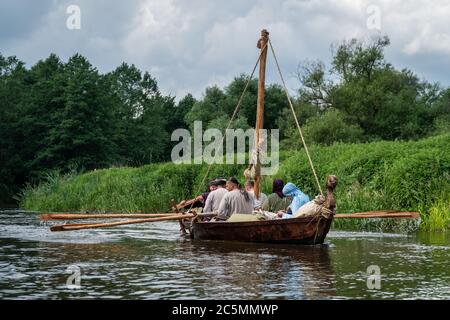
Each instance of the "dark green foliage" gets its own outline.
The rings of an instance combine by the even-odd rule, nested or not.
[[[169,117],[168,121],[169,121],[168,127],[170,133],[177,129],[187,129],[188,127],[184,120],[187,114],[193,107],[197,100],[190,94],[188,94],[180,100],[174,109],[173,114]]]
[[[431,134],[440,134],[450,132],[450,89],[446,89],[448,90],[443,91],[439,97],[433,101],[432,110],[432,114],[434,118],[433,123],[433,129]]]
[[[379,138],[388,140],[401,139],[415,139],[421,137],[430,129],[431,123],[430,107],[423,102],[420,93],[421,85],[412,73],[404,70],[400,72],[386,67],[386,70],[378,70],[372,74],[370,81],[366,79],[360,79],[356,82],[345,83],[333,89],[332,96],[335,108],[343,111],[350,122],[359,125],[364,131],[368,139]]]
[[[26,174],[22,168],[23,158],[21,149],[24,145],[24,137],[19,123],[23,108],[22,100],[24,99],[25,93],[26,70],[23,63],[14,57],[5,57],[0,54],[0,193],[0,202],[11,202],[9,195],[18,191],[18,187],[26,180]]]
[[[303,134],[305,139],[308,143],[329,145],[335,142],[357,142],[363,140],[363,130],[357,125],[346,123],[345,119],[341,112],[333,108],[329,108],[323,113],[316,117],[312,117],[308,119],[303,127]],[[290,131],[289,139],[286,139],[285,142],[291,149],[298,149],[301,145],[300,135],[296,127],[292,127]]]
[[[323,63],[307,61],[298,68],[298,77],[301,84],[299,101],[301,106],[314,105],[318,107],[318,115],[329,108],[338,109],[341,113],[343,121],[348,125],[353,125],[362,129],[362,135],[356,135],[354,142],[361,140],[365,141],[378,140],[417,139],[428,135],[433,132],[447,132],[445,118],[438,121],[436,119],[450,112],[448,100],[448,96],[439,85],[421,81],[409,70],[397,70],[384,59],[384,50],[390,43],[388,37],[381,37],[367,42],[354,39],[347,41],[335,46],[330,69],[327,71]],[[331,135],[336,137],[336,141],[342,141],[341,135],[337,132]],[[341,126],[337,125],[336,130],[341,131]],[[330,78],[326,78],[328,74],[332,74]],[[323,141],[320,143],[328,143],[331,141]]]
[[[65,63],[54,55],[40,61],[28,70],[24,68],[24,64],[13,57],[6,58],[0,55],[0,187],[2,194],[0,201],[7,201],[27,182],[36,183],[54,170],[64,173],[74,168],[89,170],[108,167],[119,164],[140,165],[153,162],[168,160],[170,153],[169,118],[175,108],[174,98],[162,95],[159,91],[156,80],[147,73],[142,74],[136,67],[123,64],[110,74],[102,75],[83,56],[76,54]],[[184,109],[190,108],[188,99],[185,103]],[[182,119],[187,110],[183,110],[179,118]]]
[[[186,114],[185,121],[192,130],[194,121],[202,121],[203,128],[214,127],[219,129],[225,127],[232,115],[237,105],[248,80],[248,76],[244,75],[237,77],[223,90],[217,87],[211,87],[206,89],[203,99],[196,102],[191,110]],[[265,109],[264,128],[270,129],[277,128],[277,121],[281,114],[283,107],[287,106],[287,100],[284,92],[280,86],[276,85],[269,85],[265,91]],[[243,126],[237,125],[233,126],[245,129],[246,126],[255,127],[256,117],[257,93],[258,82],[257,79],[252,79],[242,100],[237,117]],[[212,126],[211,123],[217,125],[217,119],[221,119],[221,122],[226,122],[225,126]]]
[[[120,158],[120,162],[131,165],[142,165],[148,163],[166,160],[168,159],[167,155],[170,139],[169,134],[170,124],[169,120],[172,113],[175,108],[173,98],[164,96],[159,91],[156,80],[147,72],[143,74],[134,65],[130,66],[124,63],[111,73],[107,75],[111,85],[114,98],[116,102],[114,112],[115,122],[119,125],[114,134],[116,142],[120,147],[118,151]]]
[[[214,119],[227,115],[231,118],[231,115],[225,113],[224,110],[225,95],[221,89],[215,86],[206,89],[205,94],[202,100],[195,102],[191,110],[187,113],[185,117],[185,122],[190,126],[188,127],[193,131],[194,121],[201,121],[204,128],[208,123]]]
[[[46,163],[51,163],[53,167],[64,169],[76,165],[89,169],[106,167],[110,162],[107,158],[116,155],[115,146],[109,138],[114,128],[111,127],[112,114],[108,104],[109,100],[108,89],[104,81],[98,73],[85,58],[79,55],[74,55],[64,66],[62,73],[62,95],[57,97],[59,105],[56,110],[46,110],[50,113],[51,127],[43,141],[44,146],[37,152],[37,158]]]

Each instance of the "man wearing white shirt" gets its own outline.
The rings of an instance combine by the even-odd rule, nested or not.
[[[261,209],[264,203],[267,199],[267,197],[264,193],[260,192],[259,198],[257,198],[254,192],[254,181],[250,180],[246,182],[245,187],[246,191],[254,197],[254,201],[253,206],[255,210],[257,210]]]
[[[217,186],[217,189],[209,193],[208,197],[207,197],[203,211],[204,213],[218,212],[219,206],[221,201],[226,193],[228,193],[227,189],[225,188],[226,184],[226,180],[224,179],[217,179],[213,181],[213,184]]]

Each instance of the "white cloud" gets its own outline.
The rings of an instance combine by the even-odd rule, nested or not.
[[[448,85],[450,81],[449,72],[443,72],[450,69],[450,27],[447,22],[450,15],[450,0],[425,1],[371,0],[294,0],[272,1],[268,0],[246,1],[167,0],[95,1],[84,0],[51,2],[45,15],[40,11],[33,29],[23,29],[16,37],[10,36],[11,32],[0,38],[0,45],[4,54],[15,55],[31,64],[53,52],[66,59],[77,51],[85,55],[103,72],[111,71],[123,61],[135,64],[142,69],[150,71],[157,79],[163,92],[181,96],[189,92],[199,97],[207,85],[217,84],[222,87],[242,72],[249,73],[258,55],[256,44],[262,27],[268,29],[283,69],[289,81],[289,87],[293,89],[298,85],[289,75],[295,70],[299,61],[305,59],[319,59],[330,62],[330,44],[354,37],[365,37],[375,34],[365,26],[368,16],[366,10],[369,5],[379,6],[381,14],[381,34],[390,35],[392,45],[387,49],[387,59],[396,66],[409,68],[432,81],[439,80]],[[80,5],[82,12],[82,31],[70,31],[65,28],[66,8],[70,4]],[[269,57],[268,82],[279,82],[273,63]],[[4,12],[15,2],[0,3],[0,11]],[[19,16],[14,23],[21,24]]]

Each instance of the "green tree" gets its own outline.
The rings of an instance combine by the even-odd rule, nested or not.
[[[342,113],[338,109],[330,108],[318,116],[309,118],[306,123],[302,128],[303,135],[307,144],[315,144],[330,145],[336,142],[358,142],[363,140],[363,130],[357,125],[347,123]],[[284,148],[291,149],[297,149],[303,146],[302,145],[300,135],[296,127],[291,127],[288,138],[284,140]]]
[[[64,85],[62,95],[63,107],[56,110],[52,115],[53,126],[44,140],[45,147],[39,150],[36,156],[42,161],[51,163],[58,168],[69,168],[77,166],[89,169],[106,167],[115,160],[116,149],[110,137],[114,129],[111,125],[112,114],[109,105],[109,93],[107,84],[94,67],[82,56],[77,54],[70,58],[63,68],[62,76]]]
[[[14,57],[5,57],[0,54],[0,201],[9,201],[8,196],[17,192],[19,187],[25,182],[28,177],[21,149],[24,145],[24,138],[19,125],[22,113],[23,99],[26,90],[25,81],[27,73],[23,62]]]
[[[392,65],[385,61],[384,50],[390,43],[389,37],[381,37],[367,42],[353,39],[334,46],[331,66],[327,73],[323,63],[319,62],[306,62],[299,68],[298,75],[301,85],[300,92],[300,101],[318,106],[318,116],[325,110],[332,107],[341,111],[346,123],[359,126],[363,131],[366,140],[377,139],[414,139],[424,136],[433,127],[433,105],[440,96],[440,87],[421,81],[409,70],[396,70]],[[328,72],[332,76],[327,79]]]
[[[433,134],[441,134],[445,133],[450,132],[450,90],[448,87],[446,90],[442,91],[440,96],[434,101],[432,109],[433,119],[434,117],[433,124],[433,128],[431,132]],[[434,93],[433,98],[436,94],[436,89],[432,89]]]
[[[169,96],[163,96],[159,91],[156,80],[150,76],[150,74],[146,72],[143,77],[142,85],[144,89],[144,99],[142,102],[142,114],[135,119],[136,124],[133,139],[133,143],[135,147],[134,152],[134,157],[136,164],[141,165],[147,163],[162,161],[167,161],[170,157],[170,136],[167,130],[168,126],[168,120],[172,113],[175,107],[174,98]]]
[[[264,123],[263,127],[267,129],[271,129],[276,127],[276,122],[282,112],[283,107],[288,105],[286,96],[281,86],[275,84],[271,84],[265,87],[264,110]],[[249,84],[246,92],[242,100],[239,111],[239,115],[245,118],[251,127],[255,127],[256,123],[257,104],[258,92],[258,79],[252,79]],[[246,84],[248,81],[248,75],[242,74],[234,79],[225,89],[226,98],[225,103],[225,113],[231,116],[238,103]]]
[[[122,161],[131,165],[140,165],[157,161],[162,161],[168,159],[168,150],[170,139],[168,134],[169,120],[175,108],[173,98],[163,96],[158,89],[157,81],[147,72],[143,74],[134,65],[130,66],[124,63],[111,73],[108,76],[114,98],[114,120],[116,123],[117,131],[114,136],[118,146],[118,152]]]
[[[197,101],[191,94],[188,94],[182,98],[176,105],[173,110],[169,118],[168,127],[168,132],[172,132],[177,129],[187,129],[188,127],[185,121],[186,114],[192,109],[194,105]]]
[[[330,105],[329,96],[330,92],[333,87],[333,84],[331,80],[327,79],[325,66],[323,62],[306,60],[298,65],[296,74],[297,78],[301,84],[299,91],[300,103],[313,105],[317,108],[325,108]]]
[[[211,120],[218,118],[227,114],[224,106],[226,98],[225,93],[221,89],[216,86],[214,86],[206,89],[205,93],[202,99],[194,103],[192,109],[186,114],[185,119],[186,124],[187,124],[192,132],[193,126],[195,121],[202,121],[204,129],[206,128]]]
[[[29,173],[31,178],[38,178],[44,171],[56,168],[57,164],[47,157],[47,152],[50,146],[48,141],[50,132],[55,129],[57,124],[54,120],[56,114],[63,112],[65,105],[64,97],[65,83],[62,75],[64,71],[64,65],[56,55],[52,54],[46,59],[40,61],[33,66],[28,73],[27,80],[27,93],[24,99],[24,106],[20,121],[21,132],[23,132],[25,144],[21,150],[26,162],[26,169]]]
[[[294,110],[298,121],[301,127],[306,123],[308,119],[318,116],[320,112],[320,107],[317,106],[308,102],[303,102],[302,99],[292,99],[293,103]],[[292,135],[292,129],[296,129],[296,125],[295,120],[290,107],[285,107],[276,121],[277,128],[279,128],[280,132],[280,139],[284,140]]]
[[[192,130],[194,121],[202,121],[204,128],[211,127],[210,123],[214,120],[213,124],[218,124],[217,119],[230,119],[238,104],[245,87],[248,81],[248,75],[241,74],[222,90],[216,86],[207,88],[202,99],[196,102],[190,111],[186,114],[185,121]],[[269,129],[276,128],[278,119],[282,113],[282,109],[288,105],[284,92],[281,86],[272,84],[267,86],[265,90],[264,113],[264,128]],[[252,79],[249,84],[245,94],[242,99],[238,112],[237,117],[243,118],[238,122],[245,126],[255,127],[257,107],[258,83],[258,79]]]

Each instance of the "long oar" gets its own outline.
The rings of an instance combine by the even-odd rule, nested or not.
[[[152,222],[165,221],[185,219],[193,218],[196,216],[193,214],[187,214],[185,215],[175,215],[163,217],[153,218],[139,219],[106,223],[99,223],[93,224],[89,223],[75,224],[70,224],[51,226],[50,230],[54,232],[61,231],[70,231],[86,229],[103,228],[118,226],[123,225],[143,223]]]
[[[157,213],[153,214],[145,213],[123,214],[122,213],[110,214],[75,214],[53,213],[45,214],[40,215],[40,219],[45,221],[50,220],[66,220],[85,219],[96,218],[94,219],[102,218],[100,219],[107,218],[147,218],[166,217],[176,215],[173,213]]]
[[[420,218],[420,213],[416,212],[410,212],[388,211],[372,211],[370,212],[364,212],[348,214],[337,214],[333,217],[336,218],[411,218],[416,219]]]

